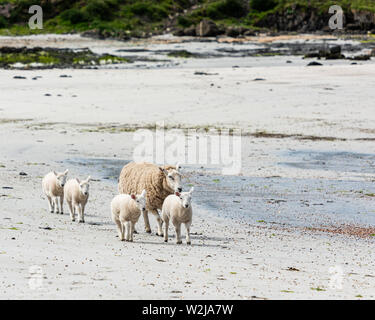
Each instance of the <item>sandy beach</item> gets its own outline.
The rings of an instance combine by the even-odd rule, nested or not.
[[[228,56],[194,59],[170,58],[168,62],[136,62],[131,65],[85,70],[0,70],[0,266],[0,299],[373,299],[375,295],[374,249],[375,221],[374,182],[375,152],[375,114],[372,110],[375,99],[375,60],[353,64],[349,61],[322,61],[322,66],[309,67],[301,56],[281,56],[263,57]],[[175,245],[174,233],[167,245],[156,234],[155,218],[150,216],[152,235],[144,233],[143,218],[138,221],[134,243],[120,242],[110,215],[110,201],[117,192],[117,178],[122,166],[133,159],[134,129],[151,127],[161,122],[168,128],[228,128],[241,130],[242,169],[239,175],[223,176],[219,165],[188,164],[184,168],[184,186],[194,185],[192,245]],[[69,177],[93,177],[85,224],[71,223],[66,203],[63,216],[49,213],[46,199],[41,190],[41,178],[51,170],[70,169]],[[82,44],[100,52],[115,52],[131,45],[113,41],[88,40]],[[160,49],[183,44],[155,42],[132,44],[132,48],[147,47],[146,55],[161,59]],[[7,45],[30,45],[32,38],[5,39]],[[229,44],[235,49],[261,45],[250,39],[247,44]],[[68,47],[75,47],[77,39],[58,40]],[[199,44],[188,41],[182,45],[194,52]],[[213,44],[207,44],[205,52],[215,49]],[[43,38],[43,46],[51,43]]]

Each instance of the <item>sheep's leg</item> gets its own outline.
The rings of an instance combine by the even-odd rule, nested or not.
[[[168,234],[169,220],[165,219],[164,220],[163,230],[164,232],[164,242],[168,242]]]
[[[130,241],[130,223],[129,221],[125,221],[125,239],[126,241]]]
[[[155,217],[157,221],[158,225],[158,230],[157,235],[159,236],[163,236],[163,232],[162,227],[163,222],[157,210],[153,210],[151,211],[152,213]]]
[[[148,213],[147,211],[143,211],[143,215],[145,226],[145,230],[147,233],[151,233],[150,223],[149,220]]]
[[[130,223],[130,241],[133,242],[133,237],[135,226],[135,224],[132,220]]]
[[[75,214],[74,209],[71,202],[68,202],[68,206],[69,208],[71,221],[73,221],[74,223],[75,219]]]
[[[115,222],[117,226],[118,234],[120,241],[124,241],[124,227],[120,220],[116,219],[115,218]]]
[[[73,205],[74,207],[74,214],[77,214],[78,215],[79,223],[80,221],[80,208],[79,204],[75,204]]]
[[[189,246],[191,244],[190,235],[190,230],[191,222],[187,222],[189,223],[185,223],[186,233],[186,242]]]
[[[55,213],[59,214],[57,213],[59,213],[59,203],[58,205],[59,200],[58,197],[54,197],[53,202],[54,200],[54,205]]]
[[[53,205],[52,198],[49,196],[47,196],[49,208],[50,213],[53,213],[54,207],[53,209]]]
[[[77,207],[78,207],[79,219],[79,223],[84,223],[83,211],[83,207],[80,203]]]
[[[62,196],[59,197],[60,203],[60,213],[63,214],[63,207],[64,197]]]
[[[176,242],[177,244],[181,244],[182,243],[181,236],[181,223],[175,223],[176,238]]]
[[[81,205],[81,212],[82,222],[84,223],[85,222],[84,218],[85,208],[86,205]]]

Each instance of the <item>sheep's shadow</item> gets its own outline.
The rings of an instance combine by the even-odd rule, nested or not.
[[[197,246],[202,247],[206,247],[217,248],[222,246],[219,244],[210,244],[194,243],[193,241],[191,245],[187,245],[184,241],[182,244],[177,244],[173,241],[174,242],[170,241],[167,243],[165,243],[163,239],[159,242],[155,242],[144,240],[138,240],[136,239],[132,242],[124,242],[128,244],[131,243],[135,245],[138,244],[152,245],[156,245],[161,246],[159,245],[168,246],[176,246],[193,247]]]

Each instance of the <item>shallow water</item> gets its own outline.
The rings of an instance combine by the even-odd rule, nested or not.
[[[369,173],[373,173],[375,168],[375,154],[367,153],[358,153],[342,151],[338,152],[320,151],[297,150],[291,151],[284,152],[280,155],[288,160],[279,164],[303,169],[324,170],[332,170],[338,172]]]
[[[337,226],[342,224],[375,225],[375,201],[371,194],[374,187],[372,182],[316,179],[265,178],[238,176],[224,176],[216,174],[211,170],[191,168],[186,169],[187,177],[184,182],[186,190],[193,184],[195,188],[194,198],[198,211],[200,207],[219,217],[239,220],[250,224],[280,227],[310,227]],[[86,174],[95,171],[100,179],[107,179],[109,183],[115,184],[122,168],[130,160],[94,158],[74,158],[65,160],[70,166],[77,167]],[[354,160],[374,159],[374,155],[341,153],[295,152],[302,159],[300,168],[318,168],[324,160],[313,160],[323,155],[327,165],[350,169],[349,165],[351,162],[353,169],[357,165]],[[348,163],[342,160],[348,158],[352,160]]]

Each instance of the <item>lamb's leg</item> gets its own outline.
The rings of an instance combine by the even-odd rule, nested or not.
[[[80,223],[80,208],[79,204],[73,204],[74,208],[74,213],[78,215],[78,219]]]
[[[130,223],[130,241],[133,242],[133,237],[135,226],[135,224],[132,220]]]
[[[149,220],[148,213],[149,212],[145,211],[144,210],[143,215],[145,226],[145,230],[147,233],[151,233],[151,230]]]
[[[53,213],[54,210],[53,205],[52,198],[49,196],[47,196],[49,208],[50,213]]]
[[[80,203],[77,207],[78,207],[79,219],[79,223],[84,223],[83,211],[83,207]]]
[[[129,221],[125,221],[125,239],[126,241],[130,241],[130,223]]]
[[[124,241],[124,227],[120,220],[116,219],[115,218],[115,222],[117,226],[118,234],[120,241]]]
[[[168,219],[164,219],[163,232],[164,230],[164,242],[168,242],[168,233],[169,221]]]
[[[187,222],[189,223],[185,223],[186,233],[186,242],[189,246],[191,244],[190,235],[190,230],[191,222]]]
[[[155,217],[157,221],[158,225],[158,229],[157,234],[159,236],[163,236],[163,232],[162,227],[163,222],[157,210],[153,210],[151,211],[152,213]]]
[[[74,207],[72,206],[72,202],[68,202],[68,206],[69,208],[71,221],[75,222],[73,221],[75,221],[75,216]]]
[[[85,209],[85,205],[81,205],[81,212],[82,222],[84,223],[85,222],[84,217]]]
[[[58,205],[59,200],[58,197],[54,197],[53,199],[54,203],[55,213],[59,214],[57,213],[59,213],[59,203]]]
[[[60,203],[60,213],[63,214],[63,207],[64,197],[62,196],[59,197]]]
[[[181,223],[175,223],[176,239],[176,243],[178,244],[182,244],[181,235]]]

